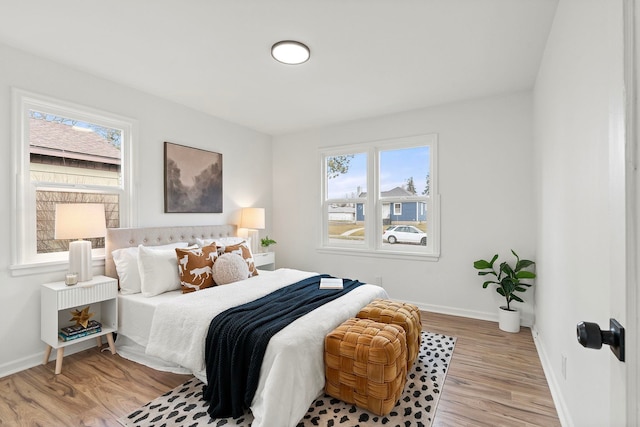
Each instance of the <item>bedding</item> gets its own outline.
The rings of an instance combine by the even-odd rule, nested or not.
[[[237,282],[184,294],[179,289],[146,298],[141,294],[125,295],[121,293],[118,298],[119,324],[117,345],[120,355],[160,370],[192,374],[205,383],[206,375],[204,359],[206,335],[210,321],[219,313],[232,307],[255,300],[276,290],[318,274],[299,270],[281,269],[274,272],[260,270],[259,275]],[[360,309],[376,298],[389,298],[382,287],[365,284],[343,296],[299,318],[274,335],[267,346],[261,366],[257,389],[250,407],[254,417],[253,427],[278,427],[295,426],[304,415],[312,401],[323,392],[324,380],[323,348],[325,336],[348,318],[356,316]],[[227,239],[228,247],[238,243],[231,239],[236,233],[236,227],[230,225],[107,229],[105,271],[109,277],[118,277],[112,251],[120,249],[135,248],[139,245],[162,245],[185,241],[193,242],[197,239]]]
[[[138,259],[139,247],[129,247],[113,250],[111,254],[119,279],[119,287],[122,294],[133,294],[141,292],[141,281],[138,263]],[[170,249],[189,246],[187,242],[176,242],[176,243],[160,246],[154,246],[153,249]]]
[[[252,302],[229,309],[218,315],[211,321],[206,339],[205,356],[208,385],[204,392],[204,398],[210,402],[208,413],[215,418],[231,416],[237,418],[250,406],[256,391],[263,358],[269,341],[275,334],[294,321],[315,309],[346,294],[360,286],[361,282],[350,280],[345,281],[342,289],[327,290],[319,288],[321,277],[329,277],[328,274],[309,278],[282,288]]]
[[[176,248],[175,251],[177,258],[180,285],[183,293],[198,291],[215,285],[213,277],[213,272],[212,268],[218,257],[218,250],[216,245],[205,246],[187,249]]]
[[[238,255],[242,257],[245,261],[249,269],[249,277],[255,276],[259,274],[254,262],[253,255],[249,245],[247,241],[243,241],[237,244],[224,246],[222,249],[223,253],[233,253]]]
[[[303,417],[311,403],[322,391],[324,384],[323,348],[325,335],[349,317],[354,317],[360,309],[376,298],[388,298],[386,292],[378,286],[365,284],[294,321],[272,337],[268,344],[260,371],[258,386],[250,407],[254,416],[253,427],[294,426]],[[263,274],[238,282],[181,295],[170,302],[160,304],[155,308],[146,354],[162,359],[187,368],[206,384],[205,349],[204,344],[210,321],[218,314],[229,308],[255,300],[276,290],[318,274],[290,269],[280,269],[268,274]]]
[[[216,261],[213,267],[212,275],[216,285],[224,285],[248,278],[249,276],[249,267],[243,258],[237,254],[233,253],[223,253]]]
[[[181,285],[178,273],[178,268],[177,257],[175,249],[157,249],[140,245],[138,253],[138,265],[141,282],[141,293],[146,297],[152,297],[170,291],[180,289]]]

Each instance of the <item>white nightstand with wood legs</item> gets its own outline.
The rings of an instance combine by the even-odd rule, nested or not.
[[[47,345],[44,356],[43,365],[48,363],[52,349],[57,349],[57,354],[55,374],[59,374],[62,369],[62,363],[64,355],[64,347],[92,339],[97,339],[98,348],[102,346],[102,338],[105,334],[112,354],[116,353],[114,341],[112,333],[117,331],[117,280],[106,276],[95,276],[92,280],[68,286],[62,281],[42,285],[41,292],[41,338]],[[87,306],[90,306],[89,312],[94,313],[93,319],[103,324],[101,332],[88,335],[68,341],[63,341],[58,335],[62,327],[73,326],[71,311],[75,309],[81,310]]]

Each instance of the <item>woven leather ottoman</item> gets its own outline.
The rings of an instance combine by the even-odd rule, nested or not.
[[[378,323],[370,320],[350,318],[325,337],[325,391],[328,395],[363,408],[381,416],[390,413],[403,392],[406,381],[406,334],[400,326]]]
[[[421,332],[422,328],[420,312],[416,305],[383,299],[376,299],[363,308],[357,315],[358,318],[369,319],[378,322],[399,325],[405,330],[407,343],[407,369],[409,370],[417,357],[420,348],[421,340]]]

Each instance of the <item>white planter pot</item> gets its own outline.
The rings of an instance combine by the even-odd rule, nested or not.
[[[520,312],[516,309],[511,309],[512,311],[507,310],[505,306],[501,306],[498,311],[499,317],[499,328],[506,332],[518,333],[520,329]]]

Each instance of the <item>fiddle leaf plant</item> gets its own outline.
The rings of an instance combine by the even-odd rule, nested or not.
[[[525,302],[515,292],[524,292],[533,284],[520,281],[537,277],[535,273],[526,269],[535,265],[534,261],[519,258],[515,251],[511,250],[516,259],[515,266],[511,266],[508,262],[501,262],[497,271],[494,265],[498,258],[496,253],[490,261],[484,260],[478,260],[474,262],[474,266],[478,271],[478,276],[494,276],[483,283],[483,288],[487,288],[491,284],[495,284],[497,292],[506,299],[506,308],[511,312],[510,301]]]

